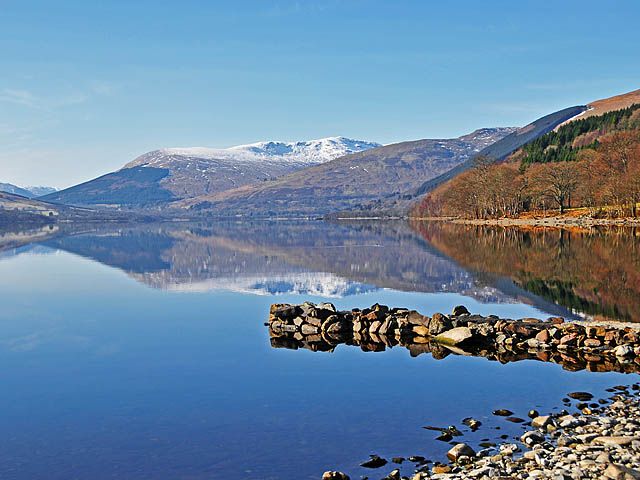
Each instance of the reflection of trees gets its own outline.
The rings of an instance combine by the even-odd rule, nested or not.
[[[464,267],[480,272],[488,272],[508,277],[527,290],[577,311],[610,318],[640,321],[640,230],[633,228],[593,229],[589,231],[574,231],[562,229],[527,229],[420,222],[414,222],[413,226],[434,246],[457,261]]]

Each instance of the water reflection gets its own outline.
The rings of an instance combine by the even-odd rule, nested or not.
[[[267,222],[245,223],[224,222],[211,225],[176,224],[106,227],[85,226],[75,230],[57,228],[44,231],[4,233],[0,243],[10,250],[3,255],[20,254],[19,244],[35,242],[40,246],[70,252],[122,270],[138,281],[157,289],[177,291],[203,291],[224,290],[265,295],[297,294],[339,298],[387,288],[404,291],[436,293],[456,293],[487,303],[526,303],[553,315],[590,317],[634,321],[640,317],[640,240],[635,229],[544,230],[467,226],[441,223],[367,222],[336,224],[320,222]]]
[[[377,302],[434,313],[464,302],[474,312],[511,317],[566,315],[568,310],[515,284],[508,272],[472,268],[441,244],[446,232],[417,231],[402,223],[335,225],[318,222],[198,224],[58,227],[55,231],[3,232],[0,242],[0,359],[3,375],[0,403],[2,429],[0,478],[139,478],[318,479],[327,468],[345,470],[355,478],[368,473],[356,466],[372,452],[387,456],[409,453],[441,459],[448,447],[420,427],[426,424],[456,424],[466,416],[479,417],[487,428],[465,434],[465,441],[476,443],[500,426],[500,433],[518,435],[520,427],[494,419],[489,412],[501,406],[524,416],[530,408],[551,409],[568,391],[588,390],[597,395],[625,378],[617,373],[567,372],[554,365],[530,361],[502,363],[450,355],[436,362],[431,355],[410,356],[419,352],[396,347],[374,355],[340,345],[331,355],[271,348],[267,329],[261,326],[271,303],[332,300],[340,310],[367,306]],[[481,250],[471,242],[466,248]]]
[[[418,222],[413,225],[427,242],[468,270],[478,275],[496,275],[511,279],[515,284],[531,293],[591,318],[617,320],[640,321],[640,231],[635,228],[547,229],[530,229],[472,226],[437,223]]]

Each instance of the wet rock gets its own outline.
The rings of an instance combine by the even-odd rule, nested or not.
[[[365,461],[359,465],[366,468],[379,468],[387,464],[388,463],[386,459],[382,458],[377,455],[371,455],[369,460]]]
[[[496,416],[500,416],[507,417],[513,414],[513,412],[509,410],[505,409],[498,409],[491,412]]]
[[[440,334],[435,337],[435,341],[442,344],[449,345],[456,345],[461,344],[473,337],[471,330],[467,327],[457,327],[450,330],[444,332]]]
[[[453,316],[467,315],[471,314],[470,313],[466,307],[462,305],[458,305],[453,308],[452,313]]]
[[[508,455],[508,456],[512,455],[517,452],[520,451],[520,447],[516,444],[504,444],[500,445],[499,450],[502,455]]]
[[[318,333],[319,332],[319,328],[315,326],[307,324],[303,324],[301,327],[301,333],[304,335],[313,335]]]
[[[442,431],[441,433],[437,438],[436,436],[436,440],[440,441],[447,442],[451,441],[453,439],[453,435],[448,431],[444,430],[446,431]]]
[[[336,308],[333,304],[325,302],[326,303],[318,303],[316,306],[317,309],[322,310],[327,310],[331,312],[336,313],[337,312]]]
[[[324,472],[322,476],[322,480],[350,480],[350,477],[346,474],[342,472],[338,471],[326,471],[328,472]]]
[[[521,440],[524,444],[530,448],[534,446],[544,442],[546,438],[542,434],[535,430],[533,431],[529,431],[525,433],[525,434],[521,436]]]
[[[532,420],[531,421],[531,426],[535,428],[546,428],[546,426],[552,423],[552,418],[548,415],[540,415],[542,416],[538,416]]]
[[[481,422],[473,418],[468,417],[470,418],[467,418],[463,419],[462,423],[466,425],[473,431],[477,431],[482,424]]]
[[[385,476],[383,480],[400,480],[400,470],[398,469],[393,469],[386,477]]]
[[[548,343],[549,342],[551,337],[550,336],[549,332],[545,329],[544,329],[538,333],[535,337],[535,339],[544,344]]]
[[[435,313],[429,321],[428,325],[429,331],[429,335],[436,336],[444,332],[453,328],[452,322],[450,318],[440,313]]]
[[[452,468],[448,465],[434,465],[432,469],[433,474],[447,474],[451,472]]]
[[[593,395],[591,393],[587,392],[582,392],[578,391],[580,392],[573,392],[568,394],[568,398],[569,397],[576,400],[583,401],[589,401],[593,399]]]
[[[539,413],[537,410],[533,409],[528,412],[528,417],[532,419],[539,417]]]
[[[413,334],[414,333],[420,336],[427,336],[431,333],[429,333],[429,328],[423,325],[416,325],[412,327]]]
[[[508,416],[510,417],[506,417],[505,420],[510,422],[513,423],[524,423],[525,421],[525,420],[519,417],[518,417]]]
[[[610,446],[619,446],[619,447],[631,445],[633,441],[636,441],[640,439],[640,437],[614,436],[600,436],[593,439],[592,443]]]
[[[465,457],[474,458],[476,454],[474,450],[464,443],[457,444],[447,452],[447,456],[450,460],[454,462],[458,461],[461,457]]]
[[[640,471],[635,469],[629,468],[625,466],[615,464],[611,464],[604,470],[604,477],[608,479],[615,480],[636,480],[640,479]]]
[[[614,353],[617,357],[621,357],[623,358],[628,357],[635,356],[634,349],[629,345],[619,345],[614,349]]]

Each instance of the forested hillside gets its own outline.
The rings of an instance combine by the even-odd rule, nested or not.
[[[495,163],[494,159],[482,157],[476,159],[475,166],[429,194],[413,211],[413,216],[437,216],[442,215],[481,219],[517,216],[525,212],[554,210],[562,214],[569,208],[586,207],[588,215],[596,217],[637,216],[640,199],[640,103],[623,109],[570,122],[527,144],[503,163]]]

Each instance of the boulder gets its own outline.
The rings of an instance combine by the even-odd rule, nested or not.
[[[328,310],[334,313],[336,313],[336,308],[333,304],[329,303],[320,303],[315,306],[319,309],[326,310]]]
[[[458,443],[447,452],[447,456],[451,461],[455,462],[463,456],[471,458],[475,457],[476,454],[474,450],[465,443]]]
[[[640,471],[624,466],[615,464],[611,464],[604,470],[604,477],[608,479],[615,480],[640,480]]]
[[[531,448],[532,447],[539,444],[544,442],[546,437],[537,431],[533,430],[534,431],[529,431],[522,435],[521,438],[522,443]]]
[[[385,478],[384,476],[384,480],[401,480],[400,471],[399,469],[393,469]]]
[[[453,325],[450,319],[446,316],[440,313],[435,313],[429,321],[428,326],[430,335],[435,336],[453,328]]]
[[[429,334],[429,330],[426,326],[422,325],[414,325],[412,329],[413,333],[420,336],[428,336]]]
[[[453,316],[467,315],[471,314],[470,313],[466,307],[462,305],[458,305],[453,308],[452,313]]]
[[[301,327],[301,333],[304,335],[313,335],[318,333],[320,329],[316,326],[308,324],[303,324]]]
[[[467,327],[457,327],[450,330],[444,332],[440,334],[435,337],[436,342],[441,343],[447,345],[457,345],[465,342],[469,340],[473,337],[471,330]]]
[[[531,423],[532,427],[542,429],[546,428],[546,427],[552,423],[552,418],[549,416],[538,416],[534,418],[533,419]]]
[[[630,445],[634,441],[640,440],[638,437],[624,436],[599,436],[594,439],[591,443],[599,444],[607,446],[615,446],[622,447]]]
[[[627,357],[634,356],[635,354],[633,348],[629,345],[618,345],[614,350],[614,354],[618,357],[624,358]]]
[[[322,476],[322,480],[350,480],[350,477],[346,474],[342,472],[336,471],[326,471]]]

